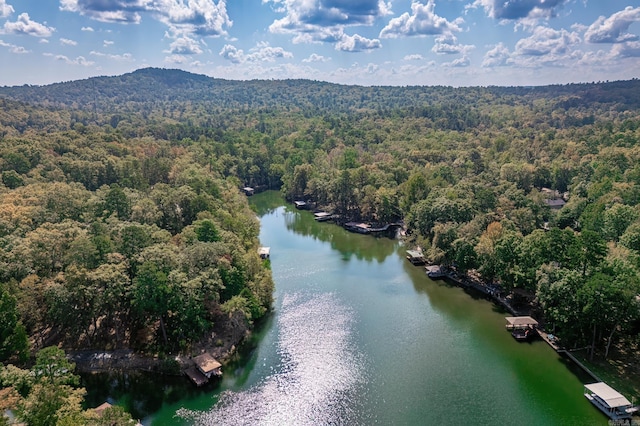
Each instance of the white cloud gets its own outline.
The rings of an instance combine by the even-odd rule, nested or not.
[[[11,53],[17,54],[21,54],[30,53],[30,51],[21,46],[19,46],[9,43],[7,43],[2,40],[0,40],[0,47],[7,47]]]
[[[251,53],[246,56],[246,61],[257,62],[273,62],[277,59],[284,58],[292,58],[293,54],[285,50],[281,47],[273,47],[268,44],[270,43],[262,42],[250,50]]]
[[[456,59],[450,62],[446,63],[443,64],[444,67],[455,67],[460,68],[465,67],[469,67],[471,63],[469,57],[465,55],[461,58]]]
[[[60,38],[60,40],[61,44],[71,46],[76,46],[78,43],[76,41],[69,39],[64,38]]]
[[[507,1],[503,0],[475,0],[469,7],[473,8],[482,7],[490,18],[501,20],[516,20],[528,18],[548,18],[556,16],[558,11],[568,0],[511,0]]]
[[[237,64],[244,63],[274,62],[278,59],[283,59],[293,58],[293,54],[285,50],[281,47],[273,47],[268,44],[270,43],[262,42],[255,47],[251,49],[247,55],[242,49],[238,49],[234,46],[228,44],[223,47],[219,53],[219,55],[233,63]]]
[[[206,36],[223,36],[228,34],[225,28],[231,27],[233,23],[228,16],[226,8],[226,0],[219,0],[217,4],[212,0],[191,0],[186,3],[182,0],[156,0],[147,8],[153,11],[155,16],[162,22],[169,26],[173,32],[179,35],[190,34],[196,34]]]
[[[84,56],[79,56],[73,60],[64,55],[56,55],[52,53],[43,53],[43,56],[53,58],[58,61],[64,62],[70,65],[76,65],[88,67],[94,65],[95,62],[87,60]]]
[[[140,24],[143,14],[148,14],[168,26],[177,38],[184,35],[195,34],[210,36],[220,36],[227,35],[226,28],[232,25],[226,10],[226,0],[220,0],[216,3],[212,0],[75,0],[60,0],[62,11],[74,12],[98,21],[128,24]]]
[[[122,55],[114,54],[107,54],[102,52],[96,51],[91,51],[90,54],[91,55],[99,57],[107,58],[111,60],[122,62],[131,62],[135,61],[132,54],[128,53],[120,54]]]
[[[133,23],[138,24],[141,20],[141,16],[139,12],[145,11],[152,0],[60,0],[60,10],[79,13],[92,19],[103,22],[122,23]]]
[[[15,34],[30,35],[38,37],[50,37],[55,29],[31,20],[27,13],[23,13],[18,16],[18,20],[14,22],[7,21],[4,25],[4,32],[8,34]]]
[[[501,42],[495,46],[491,49],[485,53],[482,64],[482,67],[487,67],[504,66],[508,65],[510,57],[510,52],[508,48]]]
[[[187,58],[186,56],[178,54],[174,54],[169,56],[165,57],[164,61],[167,63],[176,64],[180,65],[186,63],[188,59]]]
[[[601,16],[585,31],[585,40],[590,43],[620,43],[628,41],[633,41],[639,38],[637,35],[627,32],[630,26],[635,22],[640,22],[640,7],[634,8],[629,6],[623,10],[613,14],[608,18]]]
[[[338,50],[350,52],[355,52],[368,51],[376,49],[381,48],[382,45],[378,39],[369,39],[361,36],[357,34],[352,36],[344,35],[342,39],[335,44],[335,49]]]
[[[558,30],[544,26],[537,26],[531,36],[519,40],[515,45],[514,50],[510,52],[508,48],[501,42],[488,51],[485,55],[482,63],[483,67],[513,66],[522,68],[559,67],[566,67],[580,63],[587,54],[577,49],[582,40],[576,32],[570,32],[564,29]]]
[[[170,53],[174,55],[189,55],[200,54],[203,52],[198,41],[186,36],[184,36],[176,39],[172,42],[168,51],[165,51],[165,53]]]
[[[640,57],[640,41],[632,41],[625,43],[620,43],[613,46],[612,51],[612,55],[616,57],[620,57],[624,58],[631,57]]]
[[[382,29],[379,36],[382,38],[392,38],[412,36],[423,36],[448,34],[461,31],[459,24],[463,21],[450,22],[446,19],[435,14],[435,0],[428,0],[426,4],[422,4],[414,1],[411,5],[412,14],[406,12],[399,17],[391,19],[387,25]]]
[[[284,13],[285,17],[275,20],[268,29],[273,33],[293,35],[293,43],[333,43],[338,50],[348,49],[347,45],[354,36],[345,35],[345,28],[351,26],[372,26],[378,18],[389,15],[391,11],[390,3],[386,3],[381,0],[360,0],[356,1],[338,0],[263,0],[263,3],[270,3],[278,13]]]
[[[312,53],[309,57],[302,60],[303,63],[323,62],[327,62],[331,60],[331,58],[316,54],[317,53]]]
[[[580,37],[574,32],[569,32],[565,29],[557,30],[548,27],[538,26],[530,37],[524,38],[520,40],[516,43],[515,50],[515,55],[532,56],[538,56],[553,55],[556,59],[560,57],[568,54],[573,46],[581,41]]]
[[[82,26],[81,31],[90,32],[94,32],[94,29],[91,27],[83,27]]]
[[[403,59],[403,60],[408,61],[420,61],[425,59],[422,55],[418,54],[409,54],[411,55],[406,55]]]
[[[14,8],[10,5],[6,3],[6,0],[0,0],[0,18],[5,18],[12,14],[14,12]]]
[[[228,60],[232,62],[237,64],[243,62],[244,58],[244,53],[242,49],[238,49],[234,46],[228,44],[223,47],[219,53],[219,55]]]
[[[277,27],[302,30],[314,27],[341,27],[357,25],[372,25],[377,18],[391,14],[391,6],[383,1],[377,0],[359,0],[355,1],[339,0],[263,0],[263,3],[271,3],[276,6],[276,11],[286,14],[286,17],[278,21]]]
[[[109,47],[113,45],[114,43],[114,41],[108,40],[103,40],[103,46],[105,47]]]
[[[467,45],[459,44],[456,37],[452,35],[445,35],[436,37],[435,43],[431,51],[437,54],[466,54],[470,51],[476,47],[473,45]]]

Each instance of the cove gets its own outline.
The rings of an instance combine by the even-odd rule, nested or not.
[[[404,257],[406,248],[400,241],[350,233],[333,224],[315,222],[311,213],[287,206],[277,192],[267,192],[250,197],[261,222],[260,243],[271,248],[271,266],[276,287],[273,314],[255,335],[255,345],[237,365],[226,368],[220,385],[204,391],[185,391],[171,402],[163,402],[142,423],[156,425],[192,424],[213,425],[307,425],[330,424],[361,425],[459,425],[475,424],[498,425],[606,425],[608,420],[582,396],[582,386],[590,379],[543,342],[517,343],[504,328],[504,313],[489,301],[439,281],[431,281],[422,268],[411,265]],[[174,384],[164,392],[177,392]]]

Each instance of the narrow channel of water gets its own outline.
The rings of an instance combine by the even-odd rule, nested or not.
[[[518,343],[504,329],[504,314],[488,301],[441,282],[429,281],[423,268],[413,266],[403,258],[405,249],[398,241],[349,233],[330,223],[316,223],[311,214],[283,205],[279,194],[271,192],[251,197],[261,219],[261,243],[271,247],[271,265],[276,286],[274,314],[257,335],[257,346],[237,368],[225,370],[225,377],[219,387],[185,394],[177,400],[166,398],[160,409],[144,420],[145,424],[161,425],[188,424],[217,425],[307,425],[330,424],[361,425],[485,424],[490,425],[605,425],[608,420],[582,396],[582,380],[589,380],[541,341]]]

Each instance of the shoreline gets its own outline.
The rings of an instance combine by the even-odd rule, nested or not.
[[[128,348],[109,350],[90,349],[66,350],[67,356],[76,366],[76,371],[83,374],[124,372],[133,373],[139,372],[160,374],[170,376],[177,376],[184,375],[185,370],[195,365],[192,358],[203,353],[207,352],[224,366],[228,364],[237,354],[240,347],[250,340],[253,328],[244,322],[244,318],[239,318],[243,313],[237,312],[227,317],[223,322],[219,318],[210,335],[198,342],[187,352],[176,354],[152,354]]]
[[[617,371],[612,371],[606,366],[615,363],[628,361],[621,358],[600,359],[592,361],[580,356],[576,356],[572,353],[585,349],[568,349],[561,344],[561,339],[556,336],[552,339],[548,337],[550,333],[545,331],[544,322],[540,323],[539,334],[541,339],[548,344],[550,348],[560,356],[566,358],[592,378],[596,382],[604,381],[612,382],[635,399],[640,398],[640,389],[635,386],[636,382],[628,374]],[[535,317],[535,307],[532,303],[527,304],[525,309],[516,309],[506,298],[501,296],[500,286],[494,285],[489,285],[467,274],[463,275],[447,268],[442,276],[436,279],[443,279],[449,284],[481,293],[486,298],[515,316],[524,315],[531,315]]]

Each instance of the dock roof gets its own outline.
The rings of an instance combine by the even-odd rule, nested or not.
[[[509,324],[508,325],[513,327],[532,326],[536,326],[539,324],[536,320],[529,316],[519,316],[517,317],[505,317],[505,318]]]
[[[216,360],[208,353],[205,353],[200,355],[193,358],[193,360],[200,370],[206,374],[207,374],[221,367],[221,364]]]
[[[423,257],[423,255],[422,251],[416,250],[407,250],[406,252],[409,257],[416,258]]]
[[[598,383],[589,384],[585,385],[585,387],[599,397],[611,408],[615,408],[619,407],[630,406],[631,403],[628,399],[605,383],[603,382],[596,382]]]

